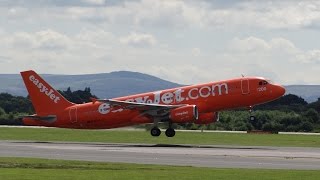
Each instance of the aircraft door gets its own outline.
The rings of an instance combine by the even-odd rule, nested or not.
[[[76,123],[78,119],[77,114],[77,107],[73,107],[71,108],[70,108],[69,112],[70,122],[72,123]]]
[[[242,79],[241,82],[241,86],[242,94],[245,95],[250,93],[249,84],[249,80],[247,79]]]

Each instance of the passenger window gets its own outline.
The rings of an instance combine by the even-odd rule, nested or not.
[[[260,87],[262,85],[262,81],[260,81],[259,84]]]
[[[267,81],[263,81],[263,85],[267,85],[269,83]]]

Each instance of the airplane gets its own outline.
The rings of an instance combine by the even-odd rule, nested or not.
[[[158,123],[168,123],[168,127],[165,132],[166,137],[171,137],[175,136],[175,131],[171,124],[178,123],[182,123],[209,124],[218,121],[220,111],[228,110],[238,108],[248,108],[252,109],[253,106],[275,100],[284,95],[285,89],[281,86],[261,77],[244,77],[202,84],[186,86],[163,90],[121,97],[109,99],[98,99],[92,98],[90,103],[76,104],[68,101],[56,90],[51,86],[34,71],[30,70],[28,71],[20,72],[36,112],[36,114],[32,115],[24,116],[22,120],[25,125],[81,129],[108,129],[135,125],[140,124],[153,123],[153,127],[150,132],[152,136],[160,136],[161,131],[158,127]],[[249,116],[254,120],[255,116]]]

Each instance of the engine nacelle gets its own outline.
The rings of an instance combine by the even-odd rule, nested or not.
[[[212,112],[208,113],[203,113],[199,114],[199,116],[198,120],[193,123],[197,124],[209,124],[215,122],[219,120],[219,116],[218,112]]]
[[[169,118],[170,118],[173,123],[191,123],[197,120],[198,118],[198,110],[196,106],[197,105],[189,105],[181,107],[171,110]]]

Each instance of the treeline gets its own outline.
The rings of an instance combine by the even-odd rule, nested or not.
[[[220,112],[219,121],[215,123],[208,125],[185,124],[175,125],[175,128],[188,129],[228,130],[245,131],[249,130],[282,131],[320,132],[320,97],[316,102],[308,103],[302,98],[292,94],[288,94],[275,101],[254,107],[252,114],[256,116],[256,121],[249,121],[250,114],[248,110],[244,109]],[[29,97],[13,96],[7,93],[0,93],[0,124],[20,125],[21,123],[20,117],[27,114],[33,114],[35,113]],[[69,87],[66,91],[59,91],[65,98],[74,103],[81,103],[90,102],[91,97],[98,98],[91,93],[91,89],[88,87],[83,90],[72,91]]]
[[[256,116],[256,120],[252,122],[249,118],[251,113],[247,110],[240,110],[220,112],[219,122],[208,125],[203,126],[199,125],[190,124],[185,127],[188,129],[197,129],[220,130],[246,131],[255,130],[259,130],[275,132],[283,131],[284,132],[320,132],[320,98],[315,102],[309,104],[302,98],[291,94],[289,94],[284,96],[277,100],[261,105],[256,106],[251,114]]]
[[[21,117],[25,115],[34,114],[35,114],[30,98],[31,97],[14,96],[10,94],[6,93],[0,93],[0,125],[20,125],[22,124]],[[98,98],[96,96],[91,93],[91,89],[88,87],[83,90],[71,91],[71,90],[70,86],[66,91],[59,91],[66,99],[72,102],[77,103],[82,103],[89,102],[91,97],[96,98]]]
[[[71,91],[71,90],[70,86],[66,91],[62,91],[58,90],[60,94],[62,94],[65,98],[71,102],[79,104],[89,102],[91,101],[90,98],[97,98],[96,96],[91,93],[91,91],[90,87],[87,87],[83,90]]]

